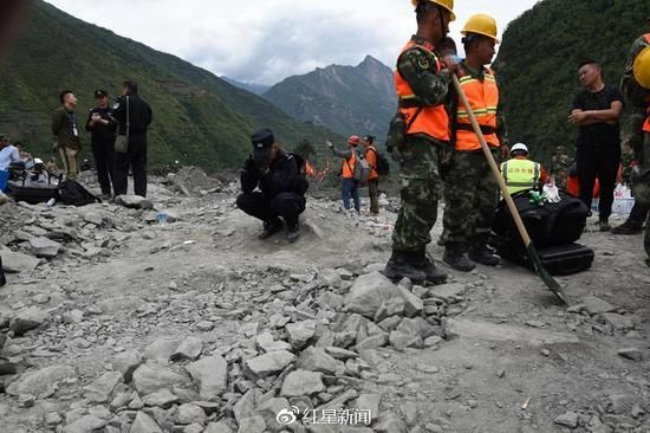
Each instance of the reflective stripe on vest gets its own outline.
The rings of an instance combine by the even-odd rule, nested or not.
[[[500,143],[496,133],[497,121],[497,109],[499,102],[499,92],[495,77],[491,70],[484,72],[484,77],[483,81],[476,79],[469,75],[466,75],[459,79],[462,88],[471,106],[477,121],[481,127],[495,132],[484,134],[485,140],[492,147],[499,147]],[[462,151],[470,151],[479,150],[481,147],[478,137],[471,128],[471,123],[468,112],[459,100],[456,123],[460,126],[457,129],[456,136],[455,149]]]
[[[422,107],[412,106],[408,108],[399,107],[399,111],[404,115],[407,126],[410,123],[412,118],[419,112],[405,134],[423,134],[440,141],[449,141],[449,118],[447,113],[443,104]],[[395,70],[394,75],[397,96],[400,102],[408,104],[411,101],[417,101],[417,97],[409,84],[402,76],[398,70]],[[416,46],[430,54],[435,63],[431,68],[431,73],[438,74],[442,68],[440,62],[433,52],[434,48],[431,44],[419,45],[410,40],[403,49],[402,53],[414,46]]]
[[[355,151],[353,149],[351,159],[344,159],[343,162],[342,172],[341,176],[345,179],[349,179],[354,178],[354,168],[356,164],[356,158]]]
[[[511,195],[521,191],[535,188],[539,183],[541,168],[540,164],[526,159],[511,159],[501,165],[502,176],[506,183],[508,190]]]

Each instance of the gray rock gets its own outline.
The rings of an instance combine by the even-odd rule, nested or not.
[[[29,241],[30,247],[31,252],[37,257],[48,258],[53,258],[57,256],[63,247],[62,245],[45,237],[36,237],[38,238],[33,238]]]
[[[163,363],[167,363],[171,356],[182,341],[176,338],[160,338],[149,345],[145,349],[144,355],[147,360],[154,360]],[[143,304],[141,298],[139,304]]]
[[[579,420],[579,414],[572,412],[568,412],[555,418],[554,423],[559,425],[573,429],[577,427]]]
[[[204,431],[204,427],[202,424],[198,423],[193,423],[189,425],[188,425],[183,428],[182,433],[203,433]]]
[[[164,389],[147,395],[141,400],[143,404],[150,407],[160,407],[165,409],[171,407],[171,405],[179,401],[179,398],[168,389]]]
[[[373,272],[362,276],[357,279],[344,300],[344,310],[348,312],[357,313],[369,318],[372,320],[384,301],[394,297],[399,297],[399,291],[395,285],[387,278],[382,274],[378,272]]]
[[[560,333],[543,330],[539,330],[504,324],[494,324],[487,322],[478,322],[450,318],[447,322],[447,334],[454,335],[464,338],[476,340],[502,342],[525,342],[535,346],[562,344],[579,344],[580,340],[575,335],[566,333]]]
[[[418,335],[410,335],[404,334],[398,331],[393,331],[390,335],[389,340],[390,344],[394,349],[398,351],[402,351],[408,347],[415,348],[423,348],[424,344],[423,339]]]
[[[616,394],[609,396],[609,400],[607,406],[607,412],[612,414],[621,415],[626,414],[630,412],[637,401],[637,397],[633,394]]]
[[[319,285],[324,286],[329,286],[333,288],[340,288],[342,283],[342,279],[341,275],[338,270],[330,269],[324,269],[319,272],[318,281]]]
[[[428,296],[431,297],[441,299],[448,303],[454,303],[458,298],[462,297],[466,290],[466,286],[462,284],[458,283],[450,283],[452,284],[447,284],[435,286],[429,290]]]
[[[334,375],[343,368],[342,363],[338,361],[331,356],[327,354],[323,348],[311,347],[304,350],[301,354],[298,360],[297,365],[298,368],[305,370],[320,372],[329,375]]]
[[[353,407],[361,411],[365,410],[370,412],[370,416],[373,421],[378,419],[379,413],[379,406],[382,400],[382,396],[378,394],[361,394],[354,404]]]
[[[60,424],[64,421],[63,420],[59,413],[55,412],[50,412],[45,415],[45,423],[49,426],[55,426]]]
[[[84,388],[84,397],[94,403],[106,403],[110,401],[113,392],[118,384],[122,382],[123,378],[121,372],[107,372],[85,387]]]
[[[611,324],[614,329],[618,331],[623,332],[633,329],[634,325],[633,321],[630,317],[617,314],[609,313],[605,313],[603,316],[606,322]]]
[[[217,401],[219,398],[227,389],[228,364],[226,360],[220,356],[216,355],[215,356],[205,357],[186,366],[186,370],[190,373],[195,382],[199,383],[201,398],[208,401]]]
[[[39,263],[39,260],[31,256],[16,252],[12,252],[11,250],[2,248],[4,249],[0,249],[0,257],[2,258],[3,270],[8,273],[13,273],[30,272],[36,269]]]
[[[165,389],[171,389],[175,386],[182,388],[191,386],[188,378],[164,366],[153,363],[147,363],[140,366],[133,374],[133,385],[140,395],[147,395]]]
[[[201,354],[203,347],[203,342],[199,339],[195,337],[188,337],[179,345],[171,356],[170,355],[170,360],[176,362],[184,360],[189,360],[193,361],[199,358]]]
[[[269,353],[244,361],[244,370],[258,377],[266,377],[282,371],[293,362],[295,361],[296,356],[287,351],[282,350]]]
[[[201,407],[191,404],[184,404],[178,407],[177,420],[178,424],[187,425],[197,423],[203,425],[207,422],[207,417],[205,413]]]
[[[383,334],[372,336],[365,339],[361,342],[356,345],[357,351],[361,351],[369,349],[375,349],[383,347],[387,344],[389,340],[389,336],[387,333],[383,333]]]
[[[240,422],[244,419],[254,416],[254,410],[257,405],[257,390],[252,389],[242,396],[242,397],[233,407],[233,412],[237,421]]]
[[[291,345],[284,341],[274,341],[274,336],[268,331],[261,334],[256,337],[256,343],[257,347],[267,353],[269,352],[281,350],[291,350]]]
[[[36,307],[28,307],[17,312],[11,320],[9,329],[17,336],[22,336],[27,332],[34,329],[47,322],[50,317],[48,313]]]
[[[398,288],[400,295],[404,300],[404,315],[407,317],[415,317],[421,314],[424,307],[423,301],[415,295],[412,292],[401,286],[398,286]]]
[[[215,325],[215,323],[210,321],[202,321],[198,323],[197,322],[196,327],[197,329],[203,332],[208,332],[214,329]]]
[[[636,362],[641,362],[643,359],[643,353],[640,349],[636,348],[625,348],[618,351],[618,355],[620,356]]]
[[[115,198],[115,203],[122,206],[129,208],[142,209],[153,209],[153,203],[149,200],[144,197],[136,195],[120,195]]]
[[[406,424],[398,415],[393,412],[388,412],[380,417],[377,423],[374,427],[374,431],[377,433],[408,433],[408,428]]]
[[[23,394],[31,394],[39,398],[43,398],[48,397],[54,394],[54,386],[56,383],[67,379],[76,378],[76,373],[74,369],[67,365],[57,365],[48,367],[35,371],[29,372],[20,377],[17,381],[11,383],[7,388],[6,392],[11,395],[16,396]]]
[[[336,359],[341,360],[353,359],[358,357],[358,353],[348,350],[332,346],[325,347],[325,351],[330,355]]]
[[[63,429],[63,433],[92,433],[104,427],[108,424],[108,420],[101,419],[93,415],[87,415],[70,424]],[[151,431],[146,433],[152,433]]]
[[[425,320],[420,317],[417,317],[412,319],[408,318],[403,319],[400,323],[396,329],[397,332],[414,337],[419,337],[423,340],[436,334],[441,332]]]
[[[131,383],[133,372],[141,365],[144,359],[142,353],[137,350],[130,350],[121,353],[115,356],[112,362],[112,366],[114,370],[119,371],[122,375],[125,383]]]
[[[322,373],[308,371],[299,369],[288,374],[283,383],[281,390],[280,395],[284,397],[290,397],[309,396],[325,391],[325,386],[322,380]]]
[[[233,431],[228,424],[227,424],[223,421],[221,421],[217,423],[210,423],[206,428],[203,433],[233,433]]]
[[[607,313],[614,311],[616,308],[607,302],[594,296],[584,298],[582,303],[580,305],[581,309],[592,315]],[[578,308],[578,306],[575,306],[571,308]]]
[[[98,227],[102,226],[104,222],[103,216],[101,214],[95,213],[87,213],[83,215],[83,217],[84,221],[95,225]]]
[[[394,316],[402,316],[404,312],[405,303],[405,299],[402,297],[395,297],[387,300],[383,301],[380,307],[375,315],[374,320],[377,324]]]
[[[238,433],[264,433],[266,426],[265,422],[263,417],[259,416],[253,416],[255,417],[244,418],[239,424]]]
[[[314,337],[316,330],[317,322],[310,320],[295,323],[287,324],[285,328],[287,332],[289,342],[293,348],[293,349],[298,350],[302,349],[310,339]]]
[[[402,316],[393,316],[388,318],[387,318],[382,321],[378,324],[379,327],[386,332],[390,332],[394,330],[398,327],[402,320]],[[393,299],[397,299],[399,298],[395,298]]]
[[[287,428],[286,424],[281,424],[278,420],[278,415],[281,413],[291,413],[292,409],[288,400],[284,398],[272,398],[263,403],[255,409],[256,413],[264,418],[266,425],[266,429],[272,432],[280,432]]]
[[[132,425],[129,433],[163,433],[163,431],[153,418],[143,412],[138,412],[134,421]]]

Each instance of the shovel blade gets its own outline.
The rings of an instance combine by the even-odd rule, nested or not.
[[[533,265],[535,271],[540,277],[547,287],[566,305],[570,305],[568,298],[560,284],[550,275],[542,265],[540,258],[532,242],[531,241],[527,247],[527,252],[530,260]]]

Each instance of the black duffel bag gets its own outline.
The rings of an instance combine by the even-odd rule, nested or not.
[[[565,194],[561,194],[561,200],[556,203],[546,203],[542,205],[531,203],[528,191],[524,191],[512,197],[532,241],[536,247],[550,247],[566,245],[577,241],[585,229],[588,212],[587,206],[580,200]],[[507,244],[510,248],[525,249],[518,231],[505,202],[502,200],[497,209],[492,228],[495,235],[500,238],[500,242]]]

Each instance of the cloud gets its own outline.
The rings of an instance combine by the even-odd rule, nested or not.
[[[219,75],[226,75],[240,80],[265,84],[273,84],[290,75],[302,74],[333,63],[357,65],[368,53],[389,65],[393,64],[397,53],[415,30],[413,9],[409,0],[339,0],[317,1],[293,0],[249,0],[245,3],[220,0],[114,0],[110,2],[95,0],[47,0],[53,5],[81,19],[109,29],[120,35],[142,42],[158,50],[174,54]],[[462,24],[472,13],[485,12],[494,16],[503,30],[505,24],[536,3],[536,0],[501,1],[456,1],[457,21],[452,24],[452,37],[458,38]]]

